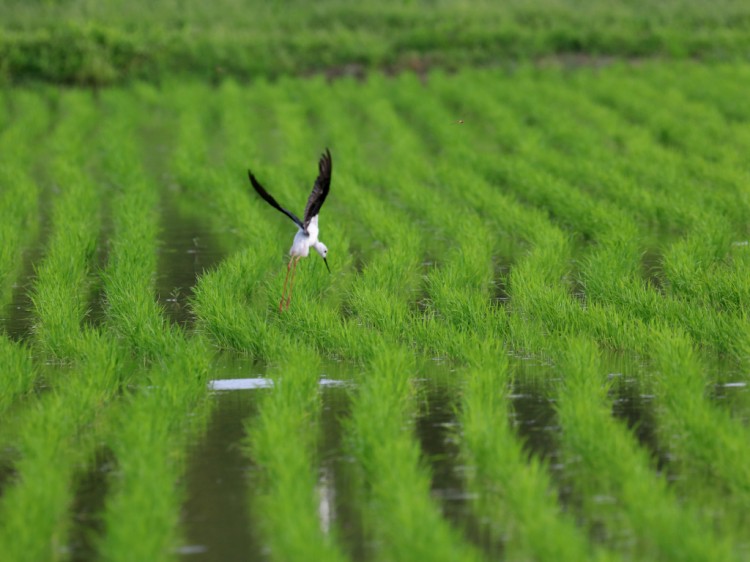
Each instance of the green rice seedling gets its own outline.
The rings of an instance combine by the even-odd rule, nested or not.
[[[666,290],[675,297],[687,299],[697,304],[710,306],[718,311],[741,315],[748,300],[748,292],[750,288],[746,279],[750,255],[745,246],[738,244],[733,239],[733,234],[726,224],[714,215],[704,217],[704,222],[687,236],[669,246],[665,251],[662,262],[663,276],[667,283]]]
[[[524,197],[531,197],[536,204],[550,205],[556,216],[561,217],[569,224],[585,228],[584,232],[601,239],[604,231],[613,240],[605,244],[586,261],[583,281],[588,296],[600,295],[598,288],[608,289],[606,302],[629,302],[633,311],[644,311],[644,320],[660,316],[666,316],[682,323],[687,321],[696,335],[703,340],[708,340],[722,349],[726,344],[726,333],[715,320],[706,317],[711,314],[701,310],[696,311],[676,301],[663,299],[656,293],[631,280],[626,290],[621,284],[628,279],[622,270],[623,266],[629,267],[630,279],[636,279],[638,270],[638,230],[623,214],[617,218],[617,211],[574,191],[555,181],[546,180],[536,172],[537,179],[528,180],[536,176],[528,169],[522,180],[514,171],[511,177],[520,179],[511,181],[523,181]],[[622,255],[627,246],[632,259],[623,260]],[[601,274],[609,276],[600,279]],[[595,265],[601,259],[599,266]]]
[[[441,517],[437,506],[429,497],[429,474],[419,465],[419,449],[411,434],[410,413],[412,409],[414,388],[408,375],[414,370],[413,356],[403,349],[382,345],[373,352],[373,361],[363,376],[353,400],[351,419],[347,422],[349,444],[362,468],[370,505],[366,517],[366,523],[376,537],[379,551],[378,556],[393,560],[412,560],[428,558],[434,560],[472,560],[482,558]]]
[[[179,530],[180,509],[184,493],[179,483],[184,473],[186,446],[203,429],[209,410],[206,392],[211,354],[209,348],[198,340],[188,341],[175,338],[171,352],[150,368],[146,381],[117,409],[107,435],[107,444],[111,449],[118,469],[112,477],[102,516],[106,532],[96,543],[100,558],[107,560],[171,560],[180,541]]]
[[[4,335],[0,335],[0,362],[3,366],[2,389],[0,393],[0,415],[7,411],[15,402],[32,392],[37,372],[32,362],[31,350],[27,346],[13,342]]]
[[[670,85],[691,101],[715,108],[732,124],[739,124],[748,120],[750,114],[744,104],[737,104],[738,97],[750,78],[744,65],[735,63],[729,63],[709,65],[695,65],[680,63],[667,65],[650,65],[646,71],[649,80],[653,82],[659,79],[667,79]]]
[[[298,343],[289,342],[272,374],[273,389],[262,396],[257,418],[246,421],[246,444],[249,454],[262,470],[261,490],[253,490],[253,495],[259,494],[259,498],[253,502],[259,512],[253,518],[258,521],[271,558],[275,560],[345,560],[336,540],[336,529],[332,528],[327,513],[330,491],[324,478],[313,470],[316,465],[315,452],[320,424],[321,397],[318,388],[319,361],[314,350],[301,348]]]
[[[32,301],[37,314],[43,320],[34,327],[36,340],[44,352],[58,358],[75,357],[77,339],[87,310],[91,279],[90,274],[99,232],[99,195],[95,185],[80,167],[85,132],[94,120],[93,113],[81,97],[71,95],[65,99],[68,116],[64,122],[59,125],[52,142],[55,153],[51,167],[54,178],[63,187],[64,193],[55,203],[52,212],[52,233],[45,258],[36,271],[37,278],[32,295]]]
[[[153,358],[170,352],[175,338],[175,328],[168,326],[154,295],[154,280],[156,269],[156,253],[158,221],[157,208],[159,200],[157,189],[145,175],[136,143],[131,95],[124,100],[119,97],[105,100],[113,105],[114,115],[102,130],[100,136],[105,155],[101,167],[102,171],[116,187],[112,203],[113,236],[109,247],[108,262],[103,274],[106,299],[105,310],[108,323],[114,333],[130,348],[147,357]]]
[[[116,352],[95,337],[87,337],[76,345],[80,361],[70,374],[66,376],[65,384],[58,384],[22,412],[20,419],[14,422],[19,429],[14,445],[18,459],[14,465],[18,478],[4,490],[0,508],[3,523],[0,527],[0,545],[7,560],[57,560],[67,544],[71,523],[70,511],[75,491],[73,483],[76,472],[92,461],[95,442],[92,435],[117,386],[118,357]]]
[[[684,560],[708,560],[731,559],[731,550],[726,541],[716,537],[710,525],[695,511],[680,505],[663,477],[654,474],[650,459],[637,445],[632,434],[611,417],[611,406],[608,402],[606,381],[599,363],[598,353],[591,342],[575,338],[561,341],[566,349],[561,352],[559,368],[564,379],[557,406],[559,418],[563,428],[562,437],[564,448],[570,456],[571,464],[568,469],[572,473],[590,509],[607,511],[606,504],[610,504],[611,513],[608,517],[614,527],[610,532],[629,532],[633,555],[640,557],[661,557]],[[648,501],[648,509],[644,509],[644,501]]]
[[[28,172],[32,160],[29,148],[37,139],[47,125],[49,117],[40,95],[18,90],[8,101],[13,103],[15,116],[7,128],[0,135],[0,215],[6,218],[0,224],[0,305],[3,309],[9,300],[12,284],[20,271],[21,261],[21,254],[34,238],[39,227],[39,211],[38,207],[39,191],[37,183],[32,180]]]
[[[665,443],[673,454],[682,477],[676,485],[695,489],[708,496],[714,495],[710,502],[718,518],[729,514],[736,514],[740,520],[739,524],[744,527],[744,511],[741,506],[746,505],[750,486],[750,470],[746,461],[745,444],[748,438],[746,427],[731,417],[730,413],[714,404],[706,396],[707,384],[706,369],[696,352],[694,345],[686,335],[660,331],[653,339],[653,358],[660,375],[657,380],[657,396],[660,406],[658,413],[660,418],[659,431],[663,434]],[[736,509],[727,509],[727,505],[737,505]]]
[[[533,457],[528,458],[508,419],[510,376],[506,357],[480,346],[476,348],[474,363],[467,368],[460,415],[463,454],[469,467],[469,489],[478,497],[476,509],[483,519],[489,521],[489,532],[493,539],[503,543],[505,556],[511,559],[563,560],[582,560],[595,557],[584,531],[579,529],[571,517],[562,513],[544,464]]]

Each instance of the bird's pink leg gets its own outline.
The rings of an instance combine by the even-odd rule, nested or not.
[[[295,257],[291,257],[288,263],[287,268],[287,273],[285,279],[283,288],[282,295],[279,305],[279,312],[281,313],[283,309],[283,306],[285,299],[287,287],[287,282],[289,278],[290,272],[290,268]]]
[[[291,301],[294,281],[296,272],[297,266],[301,258],[300,256],[295,256],[294,261],[292,268],[290,283],[289,288],[289,292],[287,297],[286,308],[288,309]]]

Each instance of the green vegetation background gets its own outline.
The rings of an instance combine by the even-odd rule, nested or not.
[[[1,0],[0,9],[0,77],[6,82],[34,80],[84,84],[107,84],[134,79],[157,80],[170,72],[214,79],[229,75],[242,79],[314,72],[352,73],[370,69],[425,68],[436,65],[456,67],[559,55],[696,58],[717,60],[746,59],[750,56],[750,2],[743,0],[621,0],[612,2],[592,0],[509,0],[501,2],[446,0],[442,1],[276,2],[221,0],[206,2],[198,0],[149,2],[144,0],[101,2],[86,0],[54,1]]]

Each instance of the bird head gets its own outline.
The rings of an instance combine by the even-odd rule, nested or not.
[[[312,245],[316,251],[320,254],[323,259],[327,269],[330,274],[330,268],[327,262],[327,257],[328,249],[326,245],[319,241]]]

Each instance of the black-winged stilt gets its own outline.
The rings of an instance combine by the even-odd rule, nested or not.
[[[318,222],[318,216],[321,208],[329,192],[332,170],[332,161],[330,153],[328,148],[319,160],[319,173],[307,202],[302,220],[288,210],[280,206],[277,202],[257,180],[249,169],[248,173],[250,182],[261,197],[272,206],[286,215],[298,226],[298,231],[295,236],[289,252],[290,256],[281,299],[279,306],[279,311],[289,307],[297,264],[300,259],[309,255],[310,247],[314,248],[322,257],[330,274],[330,270],[326,258],[328,249],[318,238],[319,231]],[[289,282],[289,290],[287,296],[287,282]]]

